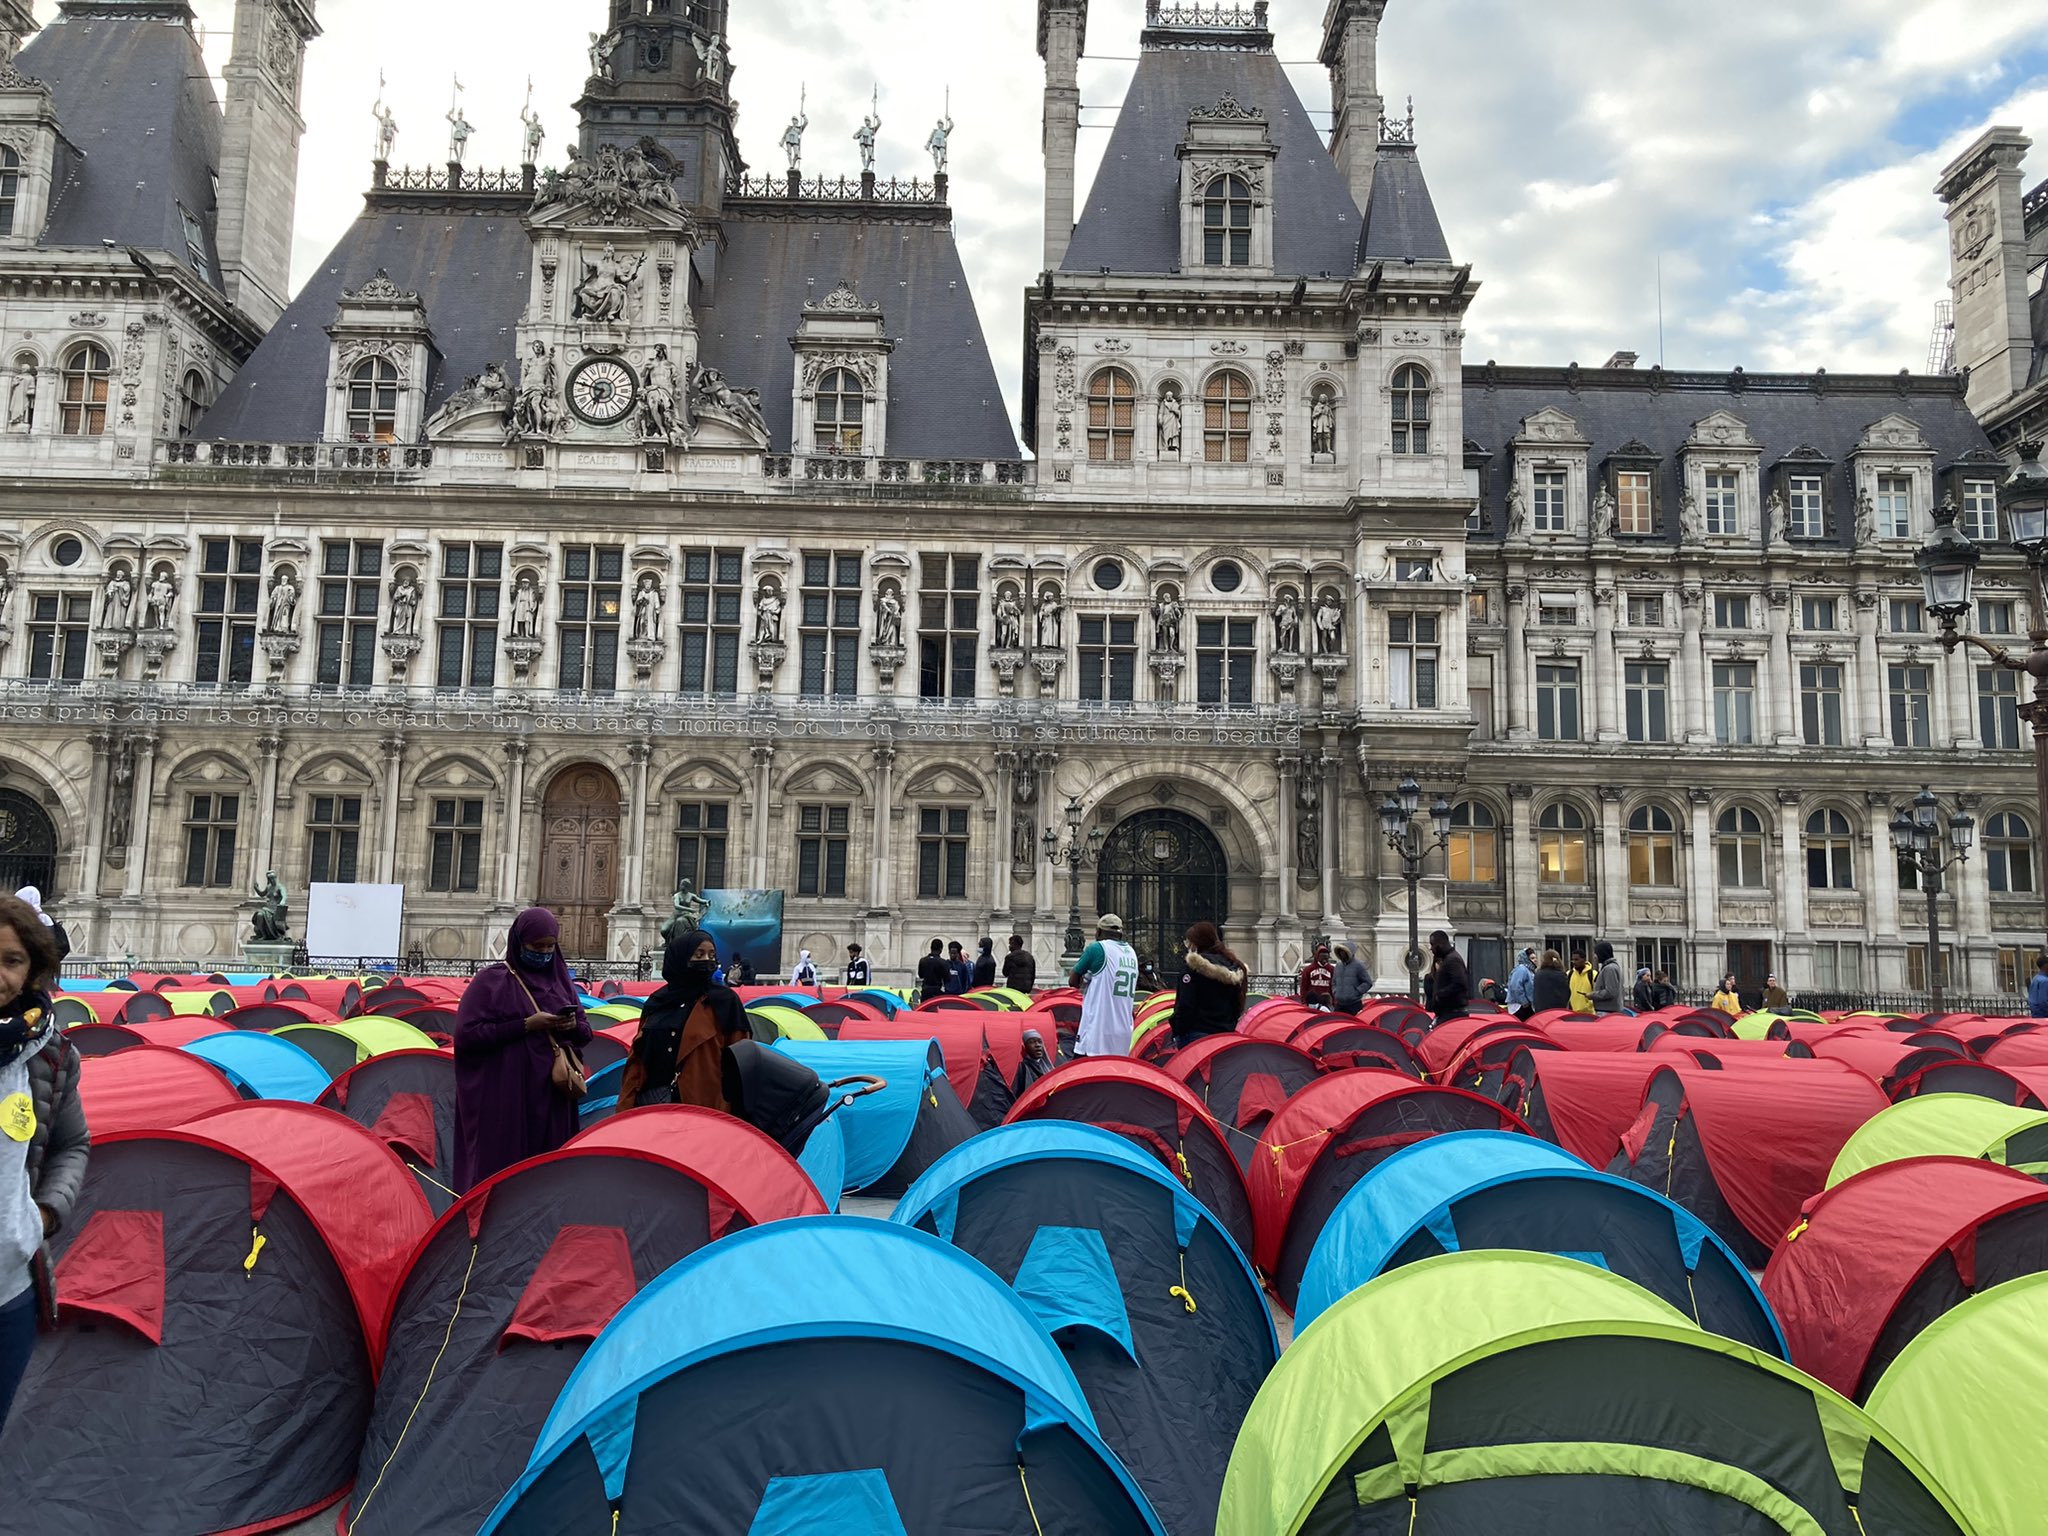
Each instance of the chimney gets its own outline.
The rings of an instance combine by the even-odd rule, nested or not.
[[[1320,60],[1330,72],[1334,121],[1330,150],[1361,214],[1369,213],[1384,102],[1379,89],[1377,65],[1378,32],[1388,0],[1329,0]]]
[[[1633,351],[1624,350],[1615,352],[1603,367],[1610,370],[1628,370],[1636,368],[1639,361],[1639,354]]]
[[[321,32],[310,0],[236,0],[232,54],[224,71],[225,97],[216,232],[224,289],[230,304],[265,330],[276,323],[287,303],[300,142],[305,126],[298,109],[306,45]]]
[[[1043,147],[1045,170],[1044,271],[1059,269],[1071,241],[1075,221],[1077,140],[1080,103],[1077,69],[1085,46],[1088,0],[1038,0],[1038,51],[1045,64]]]
[[[2027,283],[2027,259],[2022,168],[2030,142],[2020,129],[1997,125],[1988,130],[1944,171],[1934,190],[1946,206],[1950,237],[1956,366],[1968,372],[1967,404],[1980,419],[2026,388],[2033,352]]]
[[[9,62],[38,27],[33,15],[33,0],[0,0],[0,62]]]

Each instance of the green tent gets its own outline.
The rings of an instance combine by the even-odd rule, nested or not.
[[[1738,1018],[1731,1027],[1735,1038],[1746,1040],[1765,1040],[1770,1038],[1772,1028],[1781,1022],[1781,1016],[1775,1012],[1763,1010]]]
[[[329,1024],[294,1024],[270,1032],[306,1050],[335,1077],[374,1057],[407,1050],[438,1050],[437,1044],[429,1035],[402,1021],[378,1015],[364,1015]]]
[[[170,1004],[174,1017],[218,1017],[234,1009],[235,1000],[229,992],[208,989],[167,990],[161,994]]]
[[[1226,1475],[1216,1536],[1295,1536],[1305,1530],[1385,1531],[1430,1536],[1480,1531],[1609,1529],[1692,1536],[1770,1528],[1796,1536],[1836,1536],[1858,1529],[1968,1536],[1947,1500],[1859,1408],[1776,1359],[1701,1329],[1659,1298],[1591,1263],[1534,1252],[1467,1251],[1406,1265],[1349,1294],[1301,1332],[1249,1409]]]
[[[635,1023],[642,1018],[643,1008],[637,1003],[630,1004],[614,1001],[595,1008],[586,1008],[586,1017],[592,1021],[595,1028],[605,1028],[606,1024]]]
[[[1959,1304],[1917,1335],[1887,1369],[1870,1396],[1866,1410],[1950,1489],[1980,1536],[2034,1536],[2048,1517],[2048,1467],[2034,1413],[2048,1395],[2048,1273],[2037,1273],[1992,1288]]]
[[[1954,1156],[1998,1162],[2030,1174],[2048,1173],[2048,1111],[2028,1110],[1970,1094],[1933,1094],[1904,1099],[1873,1117],[1854,1133],[1838,1155],[1827,1181],[1828,1189],[1869,1168],[1914,1157]]]
[[[759,1025],[766,1024],[772,1032],[765,1037],[771,1041],[776,1038],[812,1041],[823,1041],[829,1038],[823,1029],[798,1009],[784,1004],[762,1003],[748,1007],[749,1018],[757,1022],[757,1038],[760,1034]]]

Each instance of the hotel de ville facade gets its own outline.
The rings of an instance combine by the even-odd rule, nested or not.
[[[1697,992],[1730,968],[1811,994],[1919,990],[1927,980],[1924,906],[1886,837],[1893,811],[1927,782],[1977,818],[1979,849],[1940,901],[1958,991],[2009,991],[2041,937],[2032,765],[2012,680],[1931,632],[1912,558],[1943,503],[1988,544],[2015,444],[2048,417],[2048,187],[2024,188],[2025,138],[1995,128],[1943,176],[1955,264],[1956,370],[1881,377],[1498,365],[1465,356],[1467,318],[1486,291],[1433,208],[1413,117],[1385,110],[1376,54],[1402,0],[1328,0],[1322,39],[1335,132],[1320,133],[1275,56],[1266,5],[1151,5],[1140,37],[1089,38],[1087,0],[1038,0],[1046,182],[1043,269],[1027,297],[1023,421],[1012,424],[957,247],[946,181],[813,175],[795,123],[765,174],[739,157],[725,0],[576,0],[549,8],[566,49],[596,35],[572,144],[554,161],[492,172],[450,160],[422,171],[375,159],[359,216],[296,294],[288,289],[304,59],[321,35],[315,0],[238,0],[232,56],[217,91],[181,0],[0,0],[0,769],[0,884],[39,883],[82,954],[221,962],[239,952],[256,883],[342,881],[405,885],[405,948],[433,962],[490,955],[521,905],[553,906],[578,957],[630,963],[650,953],[679,884],[786,892],[786,945],[834,958],[855,941],[900,976],[933,937],[1025,934],[1047,975],[1062,950],[1071,887],[1047,840],[1097,849],[1078,887],[1082,917],[1113,909],[1154,957],[1205,916],[1264,974],[1289,970],[1317,935],[1350,938],[1385,981],[1402,980],[1409,892],[1380,832],[1380,802],[1408,774],[1452,805],[1449,842],[1421,881],[1422,928],[1450,928],[1488,976],[1524,944],[1616,946]],[[1091,42],[1140,59],[1093,185],[1076,178],[1079,61]],[[1992,551],[1979,577],[1974,632],[2025,636],[2032,621],[2018,557]]]

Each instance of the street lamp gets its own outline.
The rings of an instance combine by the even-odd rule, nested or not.
[[[1951,653],[1961,643],[1978,648],[1996,667],[2032,678],[2034,696],[2020,705],[2020,715],[2033,726],[2036,774],[2035,837],[2048,836],[2048,584],[2044,584],[2044,565],[2048,565],[2048,472],[2040,464],[2041,443],[2021,444],[2020,463],[2001,488],[2000,503],[2008,527],[2010,546],[2026,558],[2030,576],[2030,649],[2024,657],[1960,630],[1959,623],[1969,612],[1972,581],[1983,552],[1955,527],[1956,509],[1950,502],[1935,510],[1935,530],[1915,558],[1923,579],[1926,607],[1940,622],[1942,646]],[[2043,933],[2048,937],[2048,881],[2042,881]]]
[[[1101,827],[1094,828],[1084,837],[1080,831],[1085,814],[1077,798],[1070,798],[1066,808],[1068,836],[1063,846],[1057,828],[1048,825],[1042,840],[1048,862],[1056,869],[1064,864],[1069,872],[1070,894],[1070,912],[1064,940],[1065,960],[1076,962],[1087,942],[1080,921],[1080,877],[1083,869],[1095,867],[1106,834]]]
[[[1915,869],[1927,907],[1929,988],[1934,1013],[1945,1012],[1939,921],[1939,900],[1947,871],[1966,863],[1975,838],[1975,821],[1958,808],[1944,819],[1939,800],[1925,785],[1908,809],[1900,808],[1889,828],[1891,840],[1901,859]]]
[[[1436,796],[1429,813],[1435,840],[1425,846],[1424,835],[1416,820],[1424,793],[1412,773],[1405,776],[1395,793],[1388,795],[1378,812],[1386,844],[1399,860],[1407,889],[1409,944],[1406,961],[1410,977],[1410,999],[1420,1001],[1423,959],[1419,930],[1419,886],[1426,860],[1449,845],[1452,809],[1443,795]]]

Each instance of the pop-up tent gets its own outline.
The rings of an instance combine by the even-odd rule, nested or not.
[[[864,1075],[883,1079],[887,1085],[835,1113],[845,1144],[845,1191],[898,1196],[944,1153],[975,1135],[978,1128],[949,1083],[940,1046],[928,1038],[909,1041],[780,1041],[776,1048],[806,1066],[826,1083]]]
[[[998,1128],[951,1152],[907,1193],[892,1218],[947,1239],[1007,1280],[1053,1335],[1080,1382],[1106,1442],[1135,1477],[1169,1531],[1212,1530],[1225,1465],[1244,1413],[1278,1356],[1278,1344],[1257,1278],[1222,1226],[1153,1157],[1112,1133],[1074,1122],[1036,1121]]]
[[[1383,1067],[1419,1079],[1424,1072],[1412,1049],[1403,1038],[1381,1027],[1352,1018],[1322,1016],[1322,1020],[1300,1028],[1289,1042],[1317,1059],[1327,1072],[1357,1067]]]
[[[292,1025],[274,1032],[278,1038],[289,1040],[314,1056],[333,1078],[373,1056],[403,1050],[435,1050],[436,1044],[428,1035],[401,1021],[375,1016],[344,1019],[332,1025]]]
[[[978,1010],[971,1012],[907,1012],[894,1019],[847,1018],[839,1027],[839,1041],[910,1040],[935,1041],[941,1049],[950,1086],[980,1129],[1000,1124],[1014,1100],[1008,1077],[990,1050],[987,1029],[1001,1027],[997,1016]],[[1013,1023],[1009,1033],[1018,1033]]]
[[[1240,1164],[1248,1167],[1264,1128],[1290,1097],[1316,1080],[1323,1070],[1315,1058],[1294,1046],[1232,1034],[1202,1036],[1175,1054],[1163,1070],[1194,1092],[1221,1126],[1228,1128]]]
[[[1853,1405],[1772,1357],[1706,1331],[1629,1281],[1574,1259],[1528,1253],[1473,1252],[1448,1255],[1397,1269],[1342,1299],[1294,1341],[1248,1413],[1226,1477],[1216,1536],[1290,1536],[1339,1532],[1391,1536],[1470,1536],[1480,1532],[1653,1533],[1657,1536],[1971,1536],[1953,1507],[1893,1439]]]
[[[1801,1220],[1775,1251],[1762,1281],[1785,1330],[1795,1364],[1844,1394],[1863,1400],[1881,1375],[1919,1333],[1974,1294],[2048,1268],[2048,1187],[2023,1174],[1980,1159],[1929,1157],[1882,1164],[1853,1176],[1806,1203]]]
[[[392,1306],[386,1362],[344,1527],[355,1536],[403,1536],[430,1531],[474,1531],[517,1477],[560,1390],[589,1345],[639,1289],[676,1262],[728,1232],[825,1209],[786,1152],[732,1116],[682,1106],[642,1110],[607,1123],[603,1136],[504,1170],[447,1211],[415,1252]]]
[[[241,1093],[223,1072],[177,1049],[155,1046],[135,1046],[109,1056],[88,1056],[81,1062],[80,1093],[89,1131],[97,1141],[117,1133],[169,1129],[198,1114],[243,1102]]]
[[[1512,1068],[1526,1083],[1521,1103],[1514,1105],[1534,1134],[1553,1142],[1594,1167],[1606,1168],[1620,1148],[1622,1137],[1639,1115],[1647,1083],[1665,1063],[1656,1056],[1631,1049],[1625,1051],[1578,1049],[1518,1053]]]
[[[1931,1094],[1905,1099],[1869,1119],[1841,1149],[1825,1180],[1829,1188],[1868,1168],[1913,1157],[1952,1156],[1994,1161],[2036,1176],[2048,1175],[2048,1112],[2024,1109],[1971,1095]]]
[[[1783,1359],[1786,1343],[1750,1273],[1698,1218],[1652,1191],[1593,1170],[1563,1150],[1530,1136],[1481,1131],[1435,1137],[1392,1155],[1352,1187],[1324,1227],[1308,1262],[1294,1316],[1299,1331],[1341,1298],[1387,1271],[1448,1252],[1506,1248],[1560,1254],[1610,1270],[1646,1288],[1703,1327]]]
[[[206,1036],[182,1046],[183,1050],[223,1071],[249,1097],[308,1103],[317,1102],[331,1081],[324,1067],[307,1052],[290,1041],[258,1032],[230,1031]]]
[[[390,1146],[412,1173],[437,1216],[454,1201],[453,1164],[456,1077],[453,1055],[439,1051],[400,1051],[370,1058],[333,1081],[319,1101],[362,1125]]]
[[[988,1270],[948,1243],[905,1226],[844,1216],[770,1225],[713,1243],[667,1271],[615,1317],[566,1385],[521,1478],[484,1527],[485,1536],[553,1536],[572,1531],[745,1533],[1051,1532],[1114,1536],[1165,1536],[1141,1492],[1104,1444],[1074,1374],[1027,1305]]]

